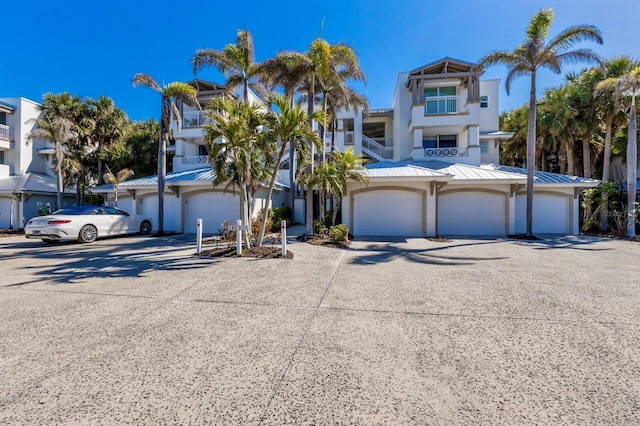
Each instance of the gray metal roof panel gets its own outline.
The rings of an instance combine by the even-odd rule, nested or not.
[[[418,164],[437,171],[448,174],[453,175],[452,181],[520,181],[524,179],[520,174],[503,171],[486,169],[486,168],[458,163],[449,163],[438,161],[413,161],[412,164]]]
[[[599,180],[567,175],[541,171],[534,171],[534,183],[555,184],[566,184],[572,186],[581,186],[579,185],[595,186],[599,184]],[[520,174],[526,177],[527,169],[501,165],[491,166],[487,165],[482,168],[490,168],[511,173]]]
[[[423,178],[443,178],[452,177],[447,173],[445,173],[421,166],[422,165],[409,164],[405,162],[391,162],[386,161],[376,163],[366,166],[368,178],[402,178],[406,177]]]
[[[28,172],[21,175],[6,177],[8,178],[0,178],[0,192],[25,193],[57,193],[57,182],[55,177],[44,174]],[[74,194],[76,190],[66,188],[64,192],[66,194]]]

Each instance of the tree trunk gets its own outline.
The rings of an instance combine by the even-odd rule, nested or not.
[[[535,152],[536,130],[536,73],[534,69],[531,74],[531,82],[529,108],[527,142],[527,195],[526,218],[526,236],[533,236],[532,228],[533,214],[534,175],[535,167]]]
[[[63,208],[63,201],[64,189],[63,176],[62,171],[60,166],[58,166],[57,169],[57,208],[53,211]]]
[[[338,197],[336,201],[336,203],[333,210],[332,219],[332,226],[335,226],[336,224],[337,213],[340,206],[342,197]]]
[[[160,138],[158,150],[158,177],[157,175],[158,183],[158,226],[157,231],[158,235],[164,235],[164,194],[166,170],[166,147],[168,135],[168,129],[165,123],[168,119],[170,115],[168,100],[163,99],[162,110],[160,124],[161,127],[160,132]]]
[[[567,163],[567,174],[572,176],[576,176],[575,167],[575,146],[573,140],[569,140],[566,144],[565,149],[566,149]]]
[[[266,198],[265,207],[266,210],[263,210],[263,216],[258,234],[256,240],[256,246],[259,247],[262,245],[266,229],[266,225],[268,217],[268,208],[271,202],[272,194],[275,184],[277,177],[278,170],[282,161],[286,148],[287,143],[283,142],[274,167],[274,172],[270,180]]]
[[[306,186],[307,190],[306,195],[306,230],[308,235],[313,235],[313,186],[308,184]],[[309,117],[313,114],[314,107],[313,103],[315,88],[315,76],[312,75],[308,95],[308,110],[307,110]],[[314,147],[313,140],[309,139],[310,151],[309,179],[314,172]],[[313,120],[310,118],[309,121],[311,128],[313,128]]]
[[[628,218],[627,237],[632,238],[636,237],[635,228],[636,199],[637,165],[637,123],[635,101],[635,91],[632,95],[632,102],[629,121],[627,155],[627,203],[628,201],[627,210]]]
[[[592,178],[591,171],[591,152],[590,150],[591,136],[587,136],[583,138],[583,167],[584,171],[583,176],[586,178]]]
[[[118,189],[116,185],[114,185],[115,197],[115,207],[118,207]]]
[[[610,178],[611,145],[613,128],[613,116],[608,116],[606,120],[606,127],[603,160],[603,173],[602,182],[605,183],[609,182]],[[601,221],[600,226],[601,232],[607,232],[608,228],[608,193],[603,190],[602,197],[602,203],[603,207],[601,213]]]
[[[98,186],[99,186],[104,184],[103,169],[102,149],[100,144],[98,148],[98,161],[97,165],[98,181]]]

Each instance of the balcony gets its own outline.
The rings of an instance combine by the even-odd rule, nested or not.
[[[467,112],[466,96],[434,96],[425,98],[425,115],[459,114]]]
[[[187,165],[209,164],[210,160],[210,156],[204,155],[206,156],[184,156],[182,159],[182,164]]]
[[[452,157],[465,156],[467,155],[466,148],[452,147],[448,147],[444,148],[424,148],[424,158],[437,157]]]
[[[182,117],[182,127],[184,128],[201,127],[208,123],[212,121],[207,115],[211,112],[207,110],[202,111],[187,111],[183,112]]]
[[[9,126],[1,124],[0,125],[0,139],[9,140],[10,140],[10,130]]]

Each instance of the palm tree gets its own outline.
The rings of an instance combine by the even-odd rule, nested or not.
[[[640,90],[640,65],[637,66],[620,77],[617,81],[615,92],[616,104],[626,94],[630,94],[630,108],[628,130],[627,153],[627,214],[628,218],[627,237],[635,238],[636,192],[637,170],[637,130],[636,107],[636,97]]]
[[[604,64],[605,68],[604,71],[599,69],[592,69],[590,78],[597,81],[594,93],[598,109],[602,115],[605,122],[605,136],[603,164],[603,173],[602,180],[604,184],[610,181],[610,174],[612,138],[614,133],[614,129],[623,122],[624,117],[615,96],[618,80],[624,75],[632,70],[637,65],[631,58],[624,56],[606,60]],[[608,191],[602,191],[603,207],[601,211],[601,220],[600,227],[602,232],[606,232],[608,228]]]
[[[77,133],[73,122],[66,118],[58,116],[49,117],[48,113],[44,113],[40,118],[28,121],[35,123],[35,128],[28,136],[29,141],[37,139],[44,139],[49,141],[54,145],[55,157],[54,169],[57,177],[57,208],[59,209],[63,207],[64,183],[64,179],[63,166],[66,152],[70,143],[77,138]]]
[[[125,139],[128,126],[128,119],[124,111],[116,107],[112,99],[104,96],[99,96],[97,100],[89,99],[87,102],[90,113],[90,117],[93,123],[93,130],[91,133],[91,137],[97,145],[97,164],[98,186],[104,183],[103,169],[104,149]]]
[[[214,98],[208,105],[209,112],[212,122],[205,125],[205,139],[215,175],[214,181],[215,185],[224,183],[237,185],[240,191],[240,218],[244,224],[250,225],[251,190],[253,179],[252,167],[254,163],[255,156],[265,151],[265,134],[261,132],[262,128],[266,121],[265,113],[261,111],[259,106],[246,103],[239,103],[229,98]],[[248,233],[244,233],[244,246],[249,247]]]
[[[342,189],[341,193],[333,195],[338,199],[336,205],[333,211],[332,221],[332,225],[335,225],[338,210],[343,196],[346,191],[347,180],[352,180],[361,183],[368,183],[368,178],[363,163],[362,157],[355,155],[352,148],[348,147],[344,153],[337,151],[333,154],[332,163],[336,167],[338,179],[338,187]]]
[[[118,205],[118,186],[129,178],[134,175],[133,171],[129,169],[121,169],[116,175],[111,171],[107,165],[107,173],[104,174],[104,182],[112,184],[115,192],[115,207],[119,206]]]
[[[161,88],[151,76],[142,73],[138,73],[133,77],[132,81],[133,87],[140,86],[147,87],[160,94],[161,98],[160,137],[158,148],[158,171],[157,175],[158,183],[158,235],[164,234],[163,222],[164,218],[164,196],[166,169],[166,148],[169,136],[171,118],[172,113],[176,121],[179,130],[180,129],[182,120],[180,112],[176,105],[175,101],[179,100],[189,105],[200,107],[196,97],[197,95],[196,89],[186,83],[176,82],[172,82]]]
[[[252,36],[249,31],[243,30],[238,30],[236,44],[228,44],[224,46],[222,50],[207,49],[198,49],[191,60],[194,74],[206,66],[213,66],[219,70],[226,78],[225,85],[231,90],[241,84],[243,88],[243,101],[248,102],[249,83],[259,75],[258,65],[254,61],[254,49]]]
[[[267,192],[266,206],[270,205],[271,198],[280,166],[288,145],[292,146],[300,153],[307,157],[307,140],[311,140],[317,148],[321,145],[321,141],[309,125],[310,120],[324,121],[324,113],[320,111],[314,111],[310,117],[305,113],[304,109],[298,106],[292,106],[285,96],[274,94],[270,98],[270,102],[277,107],[278,111],[269,113],[267,124],[270,145],[267,149],[267,155],[271,152],[276,151],[275,160]],[[264,214],[256,242],[256,246],[262,246],[268,215]]]
[[[536,129],[536,75],[539,69],[549,69],[557,74],[561,72],[562,65],[568,62],[588,62],[602,64],[601,59],[589,49],[581,49],[569,50],[572,46],[581,41],[588,40],[602,44],[603,40],[600,32],[595,26],[587,25],[581,25],[567,28],[547,42],[545,40],[554,17],[553,11],[549,9],[543,9],[536,13],[528,25],[524,42],[511,51],[494,51],[485,56],[479,63],[486,66],[501,63],[506,65],[508,70],[505,87],[508,94],[512,81],[518,77],[528,75],[531,81],[529,105],[529,110],[527,144],[527,196],[526,235],[532,237],[533,186],[534,182]]]

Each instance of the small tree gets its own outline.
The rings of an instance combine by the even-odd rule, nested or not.
[[[135,174],[131,169],[121,169],[118,173],[114,175],[111,171],[107,165],[107,173],[105,173],[103,177],[105,182],[113,185],[115,193],[115,207],[119,206],[118,205],[118,186],[123,182]]]

